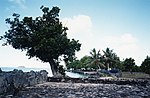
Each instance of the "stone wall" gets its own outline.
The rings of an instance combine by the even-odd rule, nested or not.
[[[21,70],[14,69],[13,71],[7,72],[0,71],[0,95],[3,94],[13,94],[17,93],[17,92],[25,87],[34,85],[48,81],[47,80],[47,76],[48,78],[47,74],[49,73],[44,70],[42,70],[38,72],[31,71],[29,72],[24,72]]]
[[[150,79],[137,79],[123,78],[113,78],[107,79],[93,78],[71,78],[67,77],[69,78],[65,77],[67,78],[62,78],[48,77],[47,81],[50,82],[58,82],[73,83],[89,83],[104,84],[110,84],[125,85],[134,85],[139,86],[137,85],[144,86],[150,85]]]

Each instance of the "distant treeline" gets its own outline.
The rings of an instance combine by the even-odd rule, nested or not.
[[[121,61],[120,58],[121,57],[118,57],[116,53],[112,52],[114,51],[108,48],[105,49],[107,50],[102,50],[103,54],[103,56],[100,50],[98,51],[97,52],[95,48],[90,52],[90,55],[87,55],[83,57],[79,60],[77,58],[75,59],[71,62],[67,63],[67,69],[72,69],[77,70],[75,69],[86,70],[92,70],[105,69],[109,70],[110,69],[118,69],[122,71],[139,72],[144,72],[148,74],[150,74],[150,58],[148,55],[145,59],[141,64],[140,66],[137,66],[134,59],[130,57],[131,58],[127,58]]]

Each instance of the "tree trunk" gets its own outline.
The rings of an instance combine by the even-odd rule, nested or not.
[[[57,75],[57,69],[56,68],[57,66],[54,60],[52,58],[49,62],[50,64],[53,76]]]

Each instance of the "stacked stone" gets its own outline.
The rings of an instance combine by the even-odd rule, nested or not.
[[[20,91],[17,96],[14,96],[14,98],[150,98],[150,86],[146,87],[142,86],[125,85],[109,84],[102,84],[84,83],[74,83],[52,82],[46,82],[48,83],[38,84],[38,85],[26,88],[24,91]]]
[[[0,74],[0,95],[9,94],[14,94],[18,92],[20,90],[28,86],[30,86],[45,82],[47,81],[47,75],[48,73],[44,70],[43,70],[39,72],[29,71],[31,72],[24,72],[21,70],[14,69],[14,70],[9,72],[5,72],[1,71]]]

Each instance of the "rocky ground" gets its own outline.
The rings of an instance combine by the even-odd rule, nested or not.
[[[3,98],[150,98],[150,87],[148,86],[144,86],[126,85],[108,84],[103,84],[85,83],[72,83],[54,82],[45,82],[47,83],[40,84],[30,87],[28,87],[19,92],[16,96],[9,95]]]

